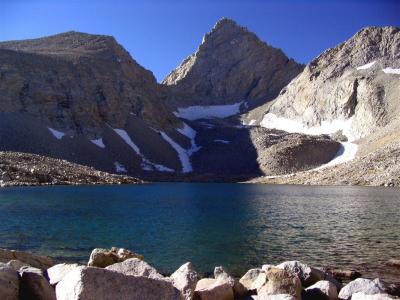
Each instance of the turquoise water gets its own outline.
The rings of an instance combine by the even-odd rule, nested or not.
[[[388,258],[400,256],[400,190],[384,188],[285,186],[230,184],[159,183],[155,184],[124,186],[47,187],[0,189],[0,247],[32,251],[53,256],[62,260],[86,262],[92,248],[114,246],[127,248],[144,255],[146,260],[157,267],[161,272],[170,273],[186,261],[192,261],[197,269],[202,272],[212,271],[214,266],[223,265],[231,272],[238,275],[253,267],[268,263],[275,264],[285,260],[298,259],[316,266],[352,266],[360,268],[381,266]]]

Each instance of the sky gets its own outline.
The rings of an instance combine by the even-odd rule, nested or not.
[[[349,38],[364,26],[400,26],[400,0],[292,0],[197,0],[145,0],[141,1],[105,0],[0,0],[0,41],[33,38],[50,35],[72,30],[96,34],[113,35],[121,45],[125,47],[139,64],[152,71],[156,77],[160,81],[186,57],[195,51],[200,43],[204,34],[209,31],[220,18],[228,17],[257,34],[262,41],[281,49],[290,57],[301,63],[306,63],[328,48],[333,47]]]

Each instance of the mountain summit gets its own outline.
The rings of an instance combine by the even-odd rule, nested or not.
[[[173,94],[171,104],[178,106],[228,104],[246,100],[250,106],[256,106],[277,96],[280,90],[292,79],[303,70],[303,66],[290,59],[280,50],[272,47],[261,41],[255,34],[240,26],[232,20],[223,17],[210,32],[205,35],[197,51],[184,60],[181,64],[164,79],[162,83],[169,86]]]

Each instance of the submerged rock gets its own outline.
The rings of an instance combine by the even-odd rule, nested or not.
[[[89,259],[88,266],[91,266],[104,268],[115,263],[123,262],[127,259],[132,258],[137,258],[143,261],[143,256],[135,253],[123,248],[112,247],[110,250],[106,249],[98,248],[93,249]]]
[[[44,256],[31,253],[13,250],[3,249],[0,248],[0,262],[8,262],[12,260],[18,260],[23,263],[27,264],[33,267],[41,269],[46,269],[54,265],[55,265],[55,261],[51,258],[47,256]]]
[[[163,299],[168,300],[181,300],[183,298],[179,290],[174,287],[171,282],[164,280],[156,279],[140,276],[128,276],[120,273],[105,269],[89,267],[78,267],[70,272],[57,284],[56,289],[57,300],[99,299],[104,299],[157,300]]]
[[[185,299],[188,300],[192,299],[195,291],[198,280],[198,275],[190,262],[187,262],[174,272],[170,277],[170,279],[175,287],[180,290]]]
[[[142,276],[145,277],[157,279],[164,279],[163,275],[159,274],[157,270],[146,262],[140,259],[136,258],[130,258],[120,263],[116,263],[106,267],[106,269],[110,270],[126,275]]]

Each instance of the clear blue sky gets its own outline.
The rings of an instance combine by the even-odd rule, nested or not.
[[[283,49],[287,55],[302,63],[306,63],[326,49],[334,46],[350,37],[361,28],[367,26],[400,25],[400,0],[339,0],[335,1],[321,0],[283,0],[279,1],[257,0],[172,0],[114,1],[40,0],[0,0],[0,41],[33,38],[72,30],[93,33],[113,35],[131,54],[139,63],[154,73],[159,81],[196,49],[205,33],[222,17],[229,17],[256,33],[262,40],[276,47]]]

